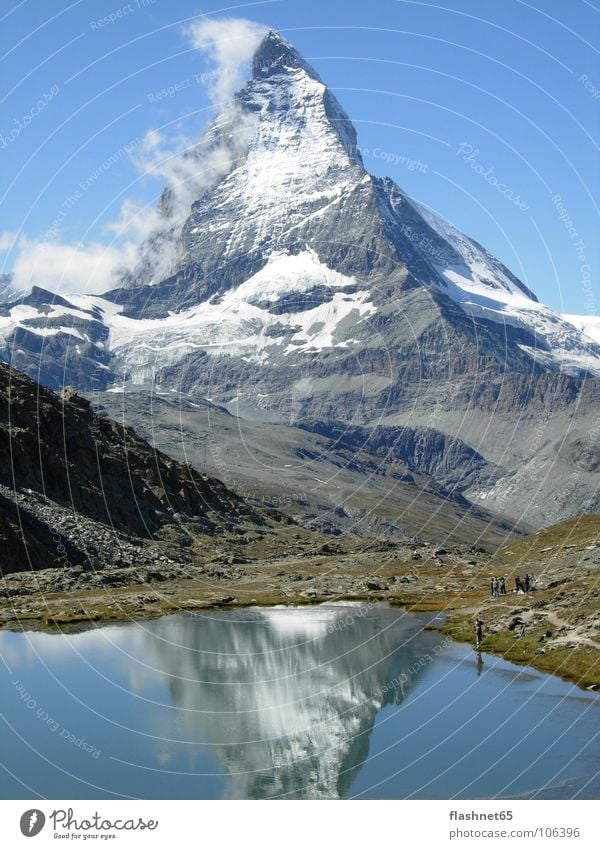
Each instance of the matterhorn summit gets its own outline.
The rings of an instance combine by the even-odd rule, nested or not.
[[[188,366],[202,356],[211,357],[212,395],[223,371],[230,373],[238,356],[255,368],[269,366],[264,379],[270,383],[277,370],[299,365],[299,359],[338,350],[334,362],[328,353],[326,372],[346,373],[349,363],[382,361],[382,350],[409,352],[435,375],[440,367],[418,342],[426,327],[429,341],[438,334],[443,360],[448,361],[458,334],[467,370],[483,359],[489,367],[521,373],[551,371],[581,375],[600,372],[600,348],[572,324],[538,302],[532,292],[485,249],[407,197],[392,180],[372,177],[363,166],[352,121],[320,77],[281,34],[269,29],[252,57],[252,77],[220,111],[196,146],[186,153],[186,164],[197,172],[197,196],[189,199],[187,214],[179,221],[170,219],[168,186],[161,201],[165,227],[141,246],[138,264],[123,279],[121,287],[99,298],[73,298],[80,341],[94,344],[101,340],[113,359],[121,379],[136,385],[171,379],[176,363],[186,370],[186,383],[193,389],[197,381]],[[9,349],[14,331],[37,333],[37,316],[20,308],[3,318],[0,328]],[[70,336],[58,312],[43,316],[43,329]],[[104,326],[83,329],[91,314]]]
[[[285,38],[270,29],[253,56],[252,77],[216,117],[190,155],[201,173],[208,160],[218,158],[222,169],[205,182],[179,231],[160,236],[161,256],[170,247],[174,258],[170,272],[158,280],[142,247],[138,273],[128,274],[121,288],[106,297],[121,307],[119,315],[108,309],[111,349],[124,368],[126,381],[141,383],[191,356],[195,362],[200,354],[226,360],[211,371],[213,382],[222,368],[229,372],[237,355],[256,365],[269,365],[269,382],[275,367],[287,367],[300,356],[334,349],[363,361],[373,357],[373,349],[409,343],[401,325],[408,320],[411,334],[424,323],[447,340],[446,322],[469,339],[475,357],[495,361],[497,369],[521,372],[560,371],[578,375],[600,372],[600,349],[571,324],[540,303],[529,289],[482,247],[407,197],[392,180],[373,177],[365,170],[351,120],[319,76]],[[146,357],[145,338],[151,339]]]

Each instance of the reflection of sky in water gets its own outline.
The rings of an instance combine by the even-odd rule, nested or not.
[[[155,798],[264,797],[327,798],[354,795],[399,798],[411,795],[447,798],[457,794],[467,798],[527,794],[546,784],[558,787],[544,795],[572,796],[598,768],[597,707],[593,697],[562,682],[488,658],[479,671],[471,648],[447,643],[440,633],[421,630],[427,619],[384,608],[332,605],[297,609],[244,610],[175,617],[66,635],[0,633],[0,652],[12,675],[0,664],[2,713],[9,725],[1,760],[14,776],[0,771],[0,792],[5,799],[31,795],[17,778],[47,797],[94,798],[108,794]],[[102,752],[96,759],[51,728],[45,716]],[[12,682],[19,680],[35,702],[35,709],[28,709]]]

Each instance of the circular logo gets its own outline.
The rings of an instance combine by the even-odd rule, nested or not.
[[[22,834],[27,837],[33,837],[39,834],[45,825],[45,815],[40,809],[30,809],[23,813],[20,820],[20,826]]]

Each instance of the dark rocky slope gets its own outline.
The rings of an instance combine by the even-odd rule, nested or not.
[[[177,535],[171,542],[178,554],[193,545],[193,534],[211,535],[217,532],[238,534],[243,525],[262,525],[267,520],[221,482],[172,459],[149,445],[132,430],[92,411],[89,401],[70,390],[58,395],[0,363],[0,573],[61,564],[99,566],[121,562],[130,565],[139,553],[142,561],[159,554],[153,550],[147,555],[137,551],[144,541],[165,538],[177,527]]]

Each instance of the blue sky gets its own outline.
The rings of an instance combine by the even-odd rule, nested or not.
[[[66,243],[110,243],[113,236],[107,228],[127,198],[148,204],[160,195],[162,180],[141,176],[125,150],[156,128],[164,138],[196,137],[213,112],[207,88],[194,77],[210,70],[210,63],[183,37],[182,26],[199,16],[244,18],[279,28],[317,69],[354,121],[367,168],[377,175],[389,175],[411,196],[433,209],[495,253],[546,302],[561,312],[598,313],[599,222],[600,18],[599,0],[503,0],[443,0],[438,4],[407,0],[341,1],[283,0],[227,6],[222,2],[87,0],[2,0],[0,7],[1,72],[0,111],[0,269],[9,271],[17,253],[11,234]]]

